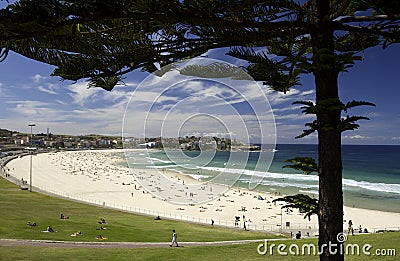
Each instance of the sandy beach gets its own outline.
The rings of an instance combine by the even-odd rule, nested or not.
[[[318,227],[317,217],[313,216],[311,220],[304,219],[302,214],[295,210],[280,209],[284,203],[273,203],[272,200],[283,195],[272,194],[204,183],[189,176],[162,169],[136,169],[115,165],[123,160],[115,154],[115,150],[101,151],[75,151],[39,154],[33,156],[32,181],[33,188],[56,194],[64,197],[113,208],[165,218],[169,218],[209,224],[214,220],[214,225],[234,227],[242,230],[246,224],[246,229],[289,233],[301,230],[305,236],[307,232],[312,236],[317,235]],[[387,229],[400,226],[400,213],[385,212],[347,207],[344,207],[344,227],[347,232],[347,223],[351,218],[354,228],[366,228],[371,232],[378,229]],[[29,155],[12,161],[7,164],[8,173],[17,179],[29,182]],[[235,222],[236,217],[240,217],[240,222]]]

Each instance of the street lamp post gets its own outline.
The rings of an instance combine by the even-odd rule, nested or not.
[[[280,224],[281,222],[280,226],[281,232],[280,233],[284,232],[283,231],[283,227],[282,226],[283,224],[282,219],[283,221],[283,217],[282,208],[284,207],[281,207],[281,214],[280,212],[281,216]]]
[[[28,125],[31,129],[31,133],[30,146],[32,146],[28,149],[30,149],[30,192],[32,192],[32,159],[33,149],[32,145],[33,133],[33,127],[37,126],[34,124],[30,124]]]

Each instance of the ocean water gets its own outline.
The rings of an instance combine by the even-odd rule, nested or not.
[[[298,156],[317,158],[317,145],[281,144],[276,147],[277,151],[273,152],[269,150],[261,152],[206,152],[190,151],[180,152],[156,150],[148,150],[148,152],[129,152],[126,156],[131,166],[141,168],[156,168],[161,169],[165,168],[190,175],[203,180],[212,180],[219,183],[233,184],[232,180],[226,178],[230,173],[235,180],[234,186],[245,187],[262,191],[273,192],[289,195],[302,193],[317,197],[318,193],[318,178],[315,173],[307,175],[288,168],[283,168],[284,160]],[[397,163],[400,159],[400,146],[372,145],[344,145],[342,149],[343,171],[343,189],[345,205],[370,209],[395,212],[400,212],[400,167]]]

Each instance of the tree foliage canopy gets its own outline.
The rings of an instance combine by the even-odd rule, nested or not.
[[[272,0],[268,1],[198,0],[138,0],[134,1],[120,0],[68,0],[64,1],[48,0],[21,0],[9,5],[0,11],[0,59],[4,60],[10,50],[29,58],[56,66],[53,75],[74,81],[84,78],[89,79],[92,86],[98,86],[110,90],[120,81],[123,75],[139,68],[152,72],[163,66],[182,59],[197,56],[212,48],[231,46],[228,55],[249,61],[247,71],[256,80],[260,80],[277,90],[286,91],[292,86],[300,84],[298,77],[300,73],[308,73],[321,69],[319,61],[334,67],[339,71],[347,70],[362,51],[370,47],[380,44],[384,47],[400,41],[399,25],[400,5],[397,0],[383,1],[368,0],[346,1],[330,1],[330,14],[319,18],[316,13],[320,7],[318,1]],[[316,30],[321,20],[327,21],[335,32],[335,51],[334,56],[325,50],[319,50],[311,55],[311,34]]]
[[[283,201],[287,203],[286,205],[282,206],[282,208],[295,208],[299,210],[300,212],[305,214],[304,218],[308,218],[310,220],[312,215],[317,214],[318,212],[318,200],[307,195],[302,194],[298,194],[296,195],[291,196],[287,196],[280,198],[274,199],[273,202],[276,202]]]

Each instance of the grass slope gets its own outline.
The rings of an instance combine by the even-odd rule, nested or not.
[[[166,242],[170,240],[172,228],[179,232],[179,241],[211,241],[268,238],[275,236],[247,231],[227,229],[169,220],[156,221],[151,217],[136,215],[108,209],[96,207],[39,194],[34,192],[22,191],[18,187],[4,179],[0,179],[0,204],[1,208],[0,221],[0,238],[61,240],[68,241],[96,241],[95,236],[99,234],[97,220],[104,217],[110,224],[106,226],[111,230],[101,231],[108,241],[147,242]],[[255,260],[319,260],[318,256],[308,255],[278,255],[276,245],[272,256],[269,251],[265,256],[257,253],[258,242],[244,245],[210,246],[187,246],[176,248],[165,247],[161,248],[109,249],[87,248],[69,248],[50,246],[46,247],[12,246],[0,246],[0,260],[125,260]],[[345,260],[399,260],[400,250],[398,243],[400,239],[400,233],[385,233],[383,234],[372,234],[349,237],[347,243],[357,244],[361,247],[366,244],[371,244],[370,255],[361,254],[357,255],[346,255]],[[297,244],[301,250],[302,244],[312,244],[317,245],[317,239],[295,240],[288,240],[276,242],[269,242],[269,247],[271,243],[287,245],[284,251],[288,252],[291,244]],[[394,249],[396,256],[377,256],[375,249]],[[50,224],[59,232],[55,233],[41,233]],[[80,237],[70,237],[70,234],[80,229],[84,234]],[[29,228],[25,225],[27,221],[37,222],[38,226],[34,228]],[[59,220],[60,211],[70,216],[69,220]]]
[[[121,241],[132,242],[166,242],[170,240],[173,228],[178,231],[179,241],[214,241],[248,239],[260,239],[273,236],[262,233],[214,227],[164,219],[157,222],[153,217],[138,215],[100,207],[92,206],[23,190],[4,179],[0,179],[0,200],[1,206],[0,225],[0,238],[61,240],[66,241],[96,241],[96,236],[101,233],[108,241],[117,242]],[[104,226],[109,230],[95,230],[101,226],[96,222],[102,217],[109,223]],[[53,233],[46,233],[40,232],[46,229],[49,224],[59,232]],[[76,231],[81,231],[84,236],[76,237],[69,236]],[[32,227],[26,226],[27,221],[36,222],[38,226]],[[59,219],[61,212],[71,218],[67,220]]]

